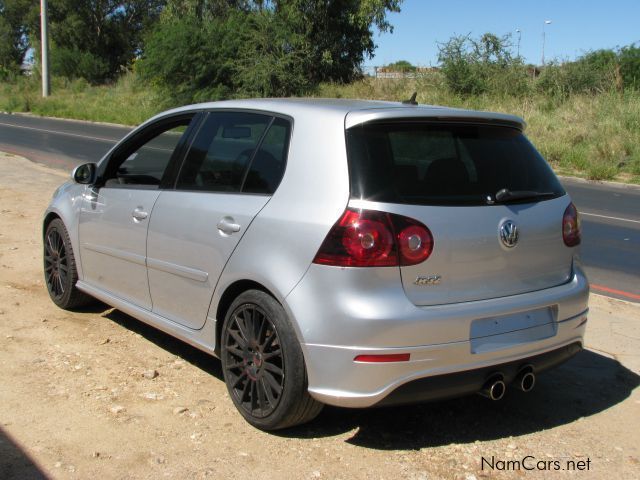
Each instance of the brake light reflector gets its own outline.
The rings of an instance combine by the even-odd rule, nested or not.
[[[579,214],[574,204],[570,203],[566,209],[563,216],[562,228],[563,240],[566,246],[571,247],[579,245],[581,241],[581,228]]]
[[[390,354],[368,355],[359,355],[354,358],[354,362],[375,363],[402,362],[410,360],[410,353],[403,353],[401,354]]]
[[[325,265],[349,267],[394,266],[406,266],[421,263],[429,257],[433,249],[433,238],[428,228],[421,223],[405,216],[377,211],[347,209],[328,234],[314,259],[314,263]]]

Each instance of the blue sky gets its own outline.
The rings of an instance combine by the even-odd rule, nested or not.
[[[640,0],[510,0],[404,0],[401,13],[387,15],[394,28],[394,34],[375,34],[375,41],[378,46],[374,58],[365,60],[365,66],[380,66],[399,60],[407,60],[414,64],[424,66],[437,65],[437,42],[444,42],[455,34],[478,36],[487,31],[501,35],[511,33],[515,53],[518,36],[515,29],[522,30],[520,52],[527,62],[539,64],[541,60],[543,22],[550,19],[553,23],[546,26],[545,59],[571,60],[590,50],[628,45],[640,41]]]

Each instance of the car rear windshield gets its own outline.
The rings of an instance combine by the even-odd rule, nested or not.
[[[562,196],[566,193],[548,164],[518,129],[505,126],[405,121],[389,123],[366,123],[346,130],[352,198],[383,202],[428,205],[484,205],[498,203],[530,202]]]

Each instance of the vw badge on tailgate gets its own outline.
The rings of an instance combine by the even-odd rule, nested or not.
[[[500,239],[505,246],[509,248],[515,247],[518,241],[519,235],[518,229],[514,222],[510,220],[505,220],[500,226],[499,233]]]

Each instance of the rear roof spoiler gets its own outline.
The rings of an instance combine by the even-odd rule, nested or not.
[[[449,109],[440,107],[406,108],[395,108],[361,110],[349,112],[345,119],[345,128],[347,129],[367,123],[414,122],[463,123],[504,126],[517,129],[522,131],[526,128],[526,124],[522,118],[512,115],[490,112],[483,112],[468,110]]]

